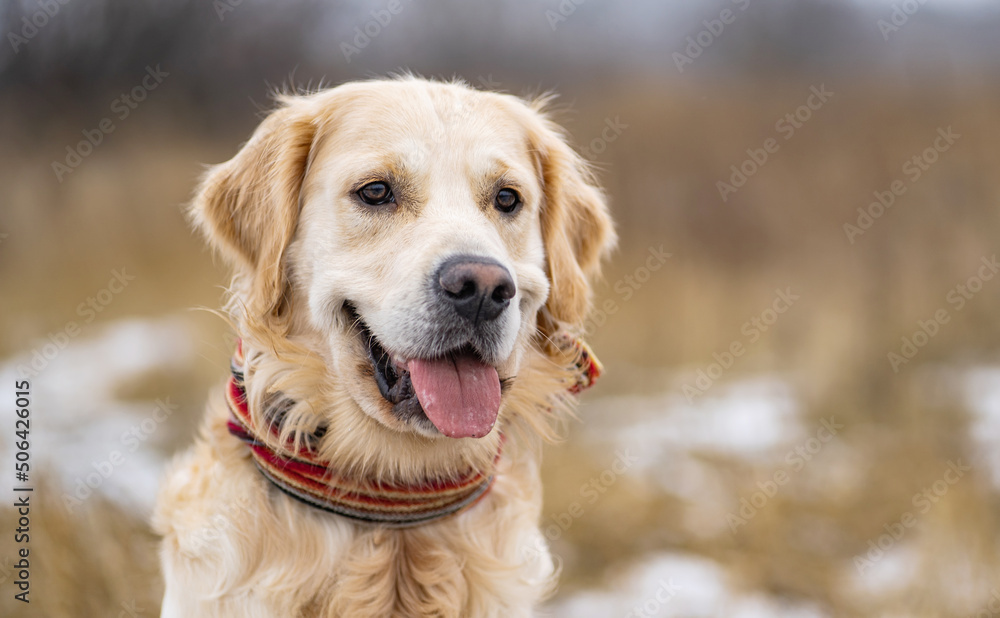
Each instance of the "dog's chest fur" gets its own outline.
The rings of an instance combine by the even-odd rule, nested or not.
[[[200,440],[175,464],[164,485],[154,523],[165,539],[164,554],[168,581],[163,616],[320,617],[531,616],[531,608],[551,590],[555,569],[537,525],[541,496],[536,459],[525,448],[515,457],[504,457],[492,491],[471,509],[441,521],[412,529],[392,530],[354,523],[295,501],[271,486],[254,467],[243,445],[229,435],[225,427],[225,404],[216,396]]]

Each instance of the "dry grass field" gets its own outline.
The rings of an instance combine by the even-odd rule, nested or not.
[[[945,71],[931,80],[904,75],[869,77],[833,70],[792,77],[778,74],[741,80],[634,78],[570,89],[558,114],[580,147],[587,149],[612,199],[622,241],[598,290],[590,341],[608,368],[606,379],[584,397],[579,421],[546,455],[545,527],[563,567],[562,587],[547,611],[556,616],[984,616],[1000,578],[1000,283],[992,265],[1000,251],[1000,86],[994,75]],[[226,327],[217,317],[191,308],[217,307],[226,275],[187,227],[181,211],[203,164],[227,159],[255,123],[252,103],[224,130],[197,131],[197,110],[179,106],[166,94],[145,104],[60,183],[50,165],[94,115],[23,125],[15,108],[1,109],[0,182],[5,194],[0,220],[0,377],[7,383],[18,366],[71,320],[82,324],[64,355],[100,366],[81,372],[55,361],[38,377],[37,415],[46,432],[36,454],[44,476],[32,522],[33,600],[29,608],[12,599],[11,534],[0,534],[0,616],[157,616],[160,588],[146,492],[159,465],[189,441],[207,389],[223,377],[229,352]],[[138,422],[159,397],[178,404],[167,425],[157,427],[129,462],[154,474],[131,481],[124,472],[72,513],[62,497],[115,443],[117,423]],[[123,268],[136,279],[89,323],[75,308]],[[110,352],[139,341],[155,352],[148,364],[102,363]],[[717,183],[731,181],[733,166],[756,170],[723,200]],[[801,119],[813,88],[833,93]],[[635,455],[624,473],[608,472],[625,450]],[[2,506],[0,530],[12,530],[14,511]],[[659,585],[676,585],[668,600],[652,602]],[[766,162],[743,165],[771,140]],[[0,449],[6,463],[11,444],[5,427]],[[65,468],[63,446],[83,469]],[[778,122],[799,110],[798,126]],[[188,345],[173,349],[176,332]]]

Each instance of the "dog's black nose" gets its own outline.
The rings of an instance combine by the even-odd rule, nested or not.
[[[459,315],[475,324],[496,319],[506,308],[517,291],[509,271],[497,261],[487,258],[465,255],[460,255],[448,259],[437,272],[438,291],[455,309]]]

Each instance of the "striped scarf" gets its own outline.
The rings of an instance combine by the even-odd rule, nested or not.
[[[339,473],[315,454],[313,445],[326,432],[323,427],[316,431],[314,437],[292,455],[277,452],[261,439],[249,410],[244,381],[245,360],[243,356],[242,342],[238,340],[231,366],[231,375],[227,383],[226,396],[230,412],[228,431],[247,444],[254,462],[264,477],[288,495],[311,506],[358,521],[398,528],[410,527],[434,521],[459,512],[475,504],[489,491],[495,477],[473,470],[449,479],[427,479],[411,484],[394,484],[366,478],[355,478]],[[569,393],[576,394],[589,387],[601,375],[602,367],[587,345],[580,339],[566,335],[557,342],[576,351],[576,381],[568,387]],[[265,415],[272,438],[277,438],[289,401],[268,410]],[[495,468],[501,455],[499,449],[493,462]],[[500,450],[504,444],[501,434]]]

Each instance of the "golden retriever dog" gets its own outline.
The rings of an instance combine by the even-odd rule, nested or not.
[[[164,618],[225,617],[525,617],[554,587],[556,570],[539,527],[542,497],[539,472],[541,444],[556,437],[577,392],[588,385],[601,369],[579,336],[589,307],[591,283],[615,239],[604,196],[584,163],[544,112],[544,102],[411,77],[348,84],[311,94],[285,96],[234,158],[209,169],[190,208],[193,220],[234,271],[225,309],[238,338],[230,380],[210,400],[196,444],[174,462],[161,489],[153,523],[163,538]]]

